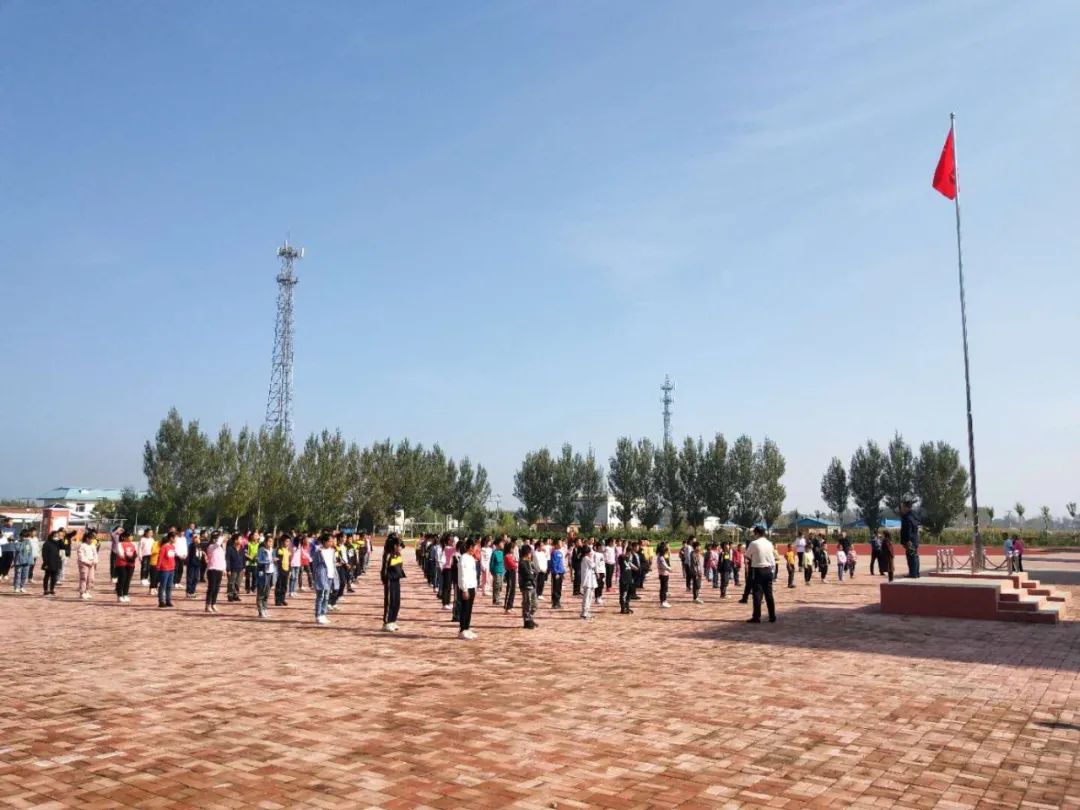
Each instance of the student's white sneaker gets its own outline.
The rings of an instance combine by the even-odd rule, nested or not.
[[[693,600],[695,604],[704,604],[704,600],[700,598],[698,598]]]
[[[473,631],[471,629],[467,631],[469,640],[473,640],[477,638],[477,634]]]
[[[325,625],[328,621],[325,615],[320,615],[316,617],[316,623],[321,625]]]
[[[385,632],[394,632],[394,626],[389,623],[384,623],[382,630]]]
[[[661,603],[660,607],[664,609],[667,609],[671,607],[670,603],[666,602]]]
[[[140,582],[143,587],[148,587],[149,585],[149,580],[147,579],[142,579]]]
[[[467,630],[461,630],[459,634],[458,638],[464,640],[469,640],[471,637]]]
[[[443,610],[452,610],[453,606],[450,604],[445,604],[441,606]]]

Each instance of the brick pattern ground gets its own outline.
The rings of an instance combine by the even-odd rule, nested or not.
[[[180,596],[175,611],[159,611],[142,588],[130,605],[117,605],[101,587],[94,602],[79,602],[70,573],[57,600],[1,594],[3,711],[0,715],[0,806],[86,808],[505,808],[708,808],[745,807],[1080,808],[1077,754],[1080,741],[1080,621],[1049,626],[885,616],[876,611],[877,581],[868,577],[779,591],[780,622],[747,626],[748,608],[707,588],[704,605],[694,605],[673,578],[673,610],[660,611],[650,586],[632,616],[621,616],[614,597],[586,625],[570,600],[560,613],[541,602],[537,631],[523,631],[519,616],[478,603],[475,642],[461,642],[410,558],[399,635],[380,633],[381,589],[369,573],[326,628],[314,625],[309,592],[259,622],[250,596],[214,616]],[[1080,571],[1064,558],[1055,568]]]

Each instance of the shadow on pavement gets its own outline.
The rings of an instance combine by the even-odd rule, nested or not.
[[[723,642],[764,644],[819,650],[825,653],[865,653],[911,658],[1072,671],[1080,671],[1080,622],[1065,622],[1055,625],[889,615],[881,613],[878,605],[845,608],[803,606],[779,611],[777,623],[747,624],[745,614],[734,620],[689,620],[706,622],[712,626],[688,631],[686,637]]]

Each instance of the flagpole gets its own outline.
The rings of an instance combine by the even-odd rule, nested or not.
[[[971,559],[972,571],[977,572],[985,567],[984,551],[979,526],[974,437],[970,375],[970,367],[964,277],[962,255],[961,224],[958,162],[956,158],[955,125],[955,114],[950,112],[950,131],[953,137],[954,165],[956,192],[954,199],[956,224],[959,287],[961,308],[966,399],[967,425],[973,525],[973,547]]]

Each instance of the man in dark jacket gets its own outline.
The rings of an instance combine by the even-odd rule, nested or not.
[[[919,524],[913,512],[913,502],[909,500],[904,500],[901,505],[901,545],[905,548],[909,578],[920,578],[919,552]]]

